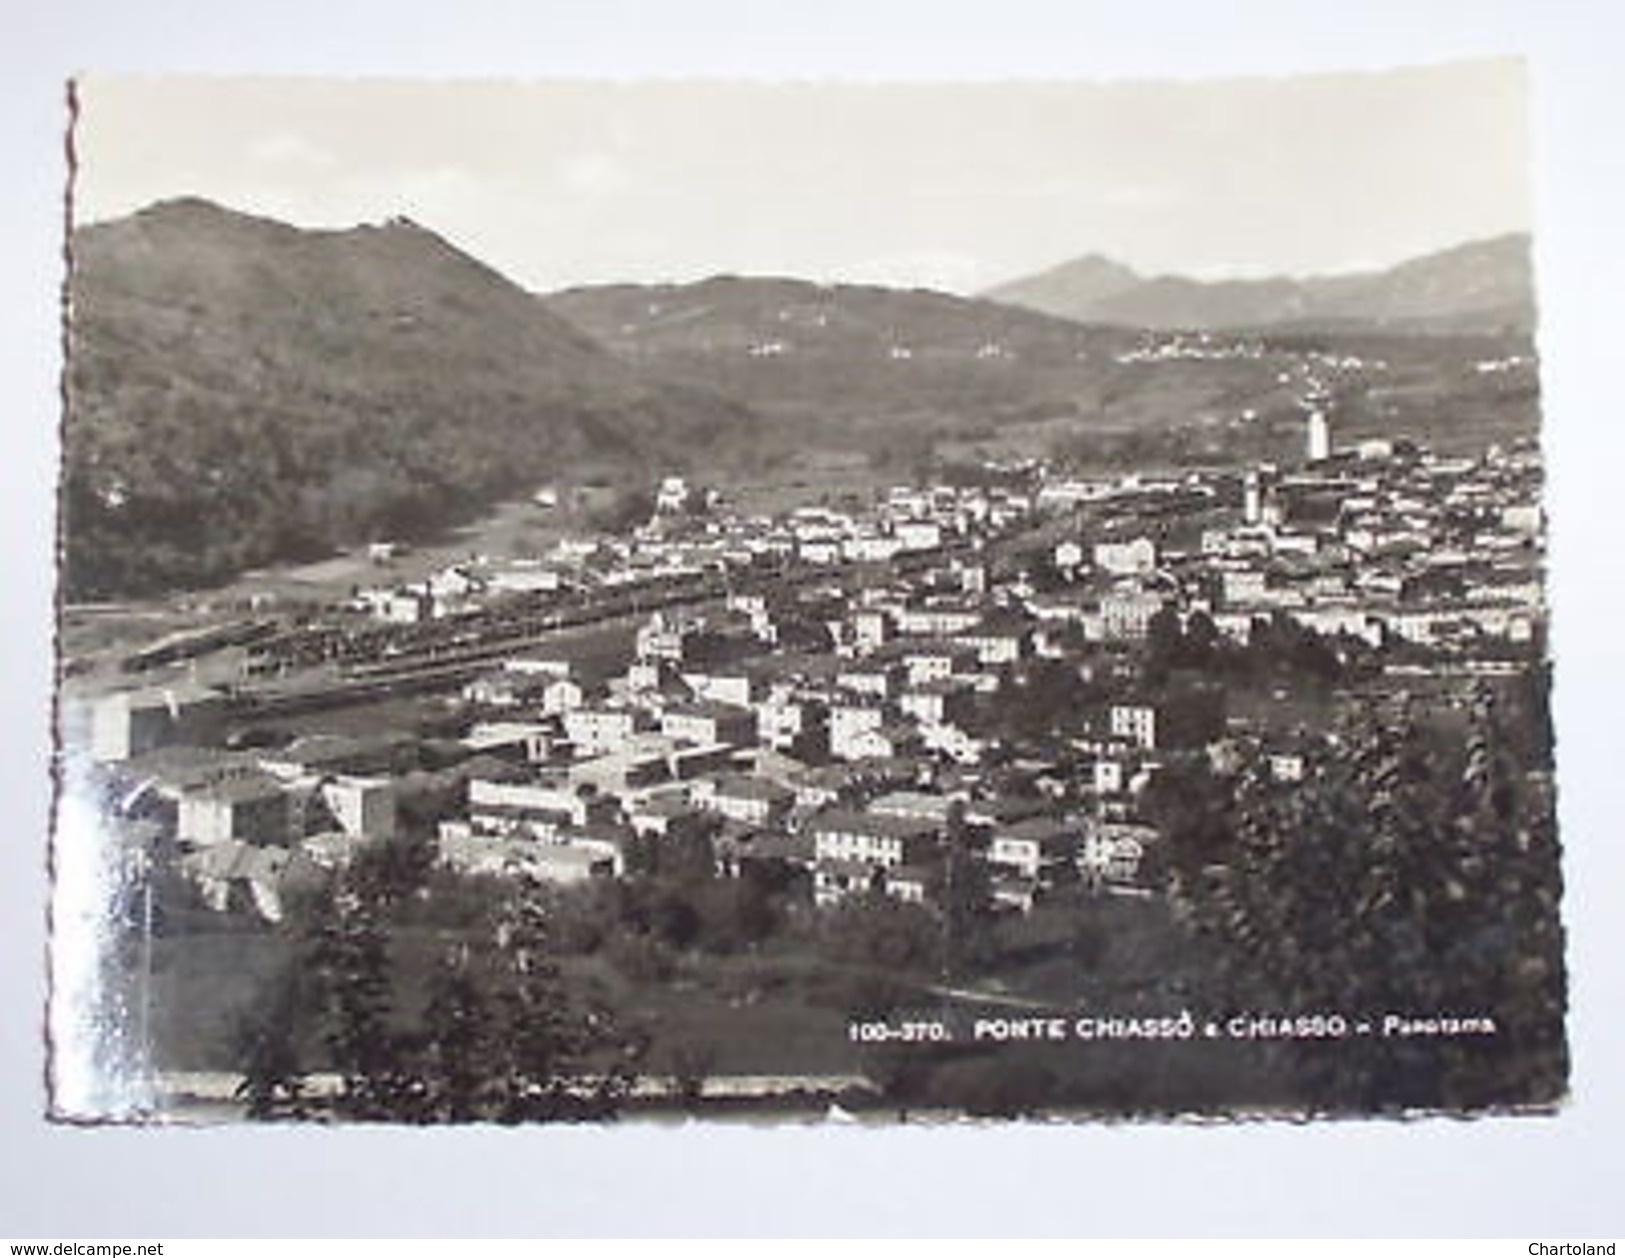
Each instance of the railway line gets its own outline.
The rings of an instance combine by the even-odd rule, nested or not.
[[[949,545],[912,553],[886,566],[870,562],[829,565],[791,565],[640,583],[623,591],[599,592],[568,599],[527,596],[501,606],[454,614],[428,623],[357,628],[336,625],[314,626],[289,631],[254,643],[244,674],[251,679],[272,679],[319,666],[337,666],[349,679],[381,679],[415,674],[426,669],[444,669],[488,663],[562,632],[580,630],[627,617],[716,602],[732,595],[762,594],[824,583],[845,585],[881,575],[907,575],[969,552],[973,543],[964,539]]]
[[[414,624],[349,624],[329,622],[279,628],[274,621],[245,621],[171,637],[138,654],[151,659],[187,658],[228,645],[246,648],[241,680],[228,691],[234,717],[244,721],[287,716],[457,688],[516,653],[575,634],[664,611],[713,604],[733,595],[775,594],[821,584],[850,589],[919,572],[981,550],[988,560],[1018,542],[1031,526],[984,538],[962,537],[933,548],[910,552],[889,562],[849,561],[832,564],[781,562],[769,566],[680,575],[573,594],[520,594],[493,605]]]

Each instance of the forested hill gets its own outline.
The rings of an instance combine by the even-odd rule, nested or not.
[[[683,284],[615,284],[572,289],[543,296],[544,303],[623,358],[662,375],[737,398],[765,421],[759,448],[767,459],[813,445],[864,454],[898,470],[909,465],[938,441],[971,432],[993,433],[1022,422],[1102,413],[1107,394],[1122,393],[1114,356],[1134,350],[1141,338],[1135,330],[1091,327],[1024,309],[927,290],[840,283],[822,284],[788,277],[723,275]],[[1160,423],[1171,410],[1159,402],[1146,408],[1117,407],[1112,419],[1131,427]]]
[[[646,476],[751,421],[744,409],[699,391],[645,379],[500,275],[410,221],[331,232],[304,231],[195,200],[165,202],[123,220],[78,228],[71,237],[68,394],[64,474],[65,594],[70,599],[140,593],[216,580],[258,563],[314,556],[366,538],[419,533],[467,517],[493,497],[560,475]]]
[[[1114,354],[1134,348],[1138,334],[1118,328],[1095,328],[1018,307],[922,289],[897,289],[855,284],[820,284],[784,277],[718,276],[688,284],[594,286],[546,295],[545,304],[630,361],[658,365],[663,374],[714,387],[763,411],[804,409],[825,423],[833,410],[867,416],[929,413],[939,422],[954,415],[985,417],[1067,405],[1098,381]]]
[[[1535,429],[1531,350],[1524,336],[1419,336],[1354,322],[1341,331],[1304,333],[1292,328],[1201,334],[1083,323],[1007,304],[934,292],[767,277],[719,276],[691,284],[586,286],[548,295],[541,301],[631,364],[738,399],[762,419],[753,444],[762,460],[812,446],[861,454],[890,474],[910,474],[941,459],[1044,457],[1118,467],[1159,461],[1293,458],[1301,452],[1304,397],[1328,388],[1335,392],[1339,440],[1406,435],[1446,446],[1526,435]],[[1124,280],[1107,262],[1095,266],[1098,291]],[[1517,369],[1485,374],[1478,364],[1521,354]]]

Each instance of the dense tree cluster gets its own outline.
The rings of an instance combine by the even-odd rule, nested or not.
[[[1424,716],[1398,705],[1353,713],[1339,724],[1305,782],[1277,782],[1259,761],[1222,780],[1191,767],[1159,797],[1169,831],[1170,892],[1183,918],[1221,962],[1221,987],[1208,995],[1215,1006],[1372,1018],[1484,1017],[1494,1021],[1495,1034],[1462,1038],[1373,1037],[1330,1045],[1298,1044],[1292,1057],[1308,1103],[1340,1111],[1396,1107],[1480,1107],[1556,1100],[1566,1079],[1559,867],[1549,761],[1526,731],[1545,727],[1544,714],[1527,706],[1534,692],[1482,688],[1454,719]]]
[[[568,980],[558,963],[548,894],[536,883],[511,879],[489,905],[478,930],[463,931],[445,945],[419,991],[397,961],[392,921],[374,894],[347,877],[306,909],[299,955],[239,1028],[238,1043],[244,1079],[240,1089],[252,1118],[309,1117],[425,1124],[484,1120],[505,1123],[603,1120],[614,1117],[628,1096],[647,1046],[644,1037],[620,1025],[606,1005]],[[310,1085],[313,1074],[336,1076],[336,1085],[317,1090]]]

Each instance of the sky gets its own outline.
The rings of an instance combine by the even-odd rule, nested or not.
[[[308,228],[340,228],[406,214],[534,291],[613,281],[686,281],[716,274],[776,274],[970,292],[1095,252],[1153,275],[1320,274],[1365,269],[1530,226],[1525,76],[1518,61],[1483,61],[1376,73],[1153,83],[1015,82],[973,84],[364,80],[92,77],[78,81],[73,208],[76,223],[119,217],[162,199],[190,194]]]

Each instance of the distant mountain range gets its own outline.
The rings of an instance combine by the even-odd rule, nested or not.
[[[1480,360],[1528,352],[1527,337],[1418,337],[1407,333],[1527,318],[1527,246],[1518,240],[1471,247],[1373,277],[1212,285],[1141,279],[1097,258],[1032,281],[1049,305],[1082,294],[1091,302],[1087,323],[1002,300],[777,278],[718,277],[685,285],[604,285],[537,297],[409,220],[339,231],[306,231],[188,198],[71,234],[62,514],[67,598],[115,597],[206,584],[258,565],[322,555],[368,538],[412,536],[469,519],[497,498],[552,480],[644,486],[663,470],[773,478],[830,452],[859,457],[881,476],[905,476],[937,459],[1042,454],[1130,467],[1147,459],[1277,454],[1298,447],[1303,395],[1332,352],[1382,364],[1376,375],[1339,368],[1339,431],[1527,432],[1535,416],[1529,372],[1481,374]],[[1125,313],[1176,325],[1263,324],[1267,332],[1190,339],[1118,324]]]
[[[75,597],[164,587],[222,577],[254,563],[313,553],[370,537],[423,531],[461,518],[499,495],[555,476],[676,465],[720,431],[749,427],[749,414],[735,403],[643,377],[497,273],[408,220],[342,231],[308,231],[182,199],[72,233],[69,290],[71,303],[64,492],[67,585]]]
[[[1173,276],[1143,277],[1129,267],[1099,255],[1089,255],[985,291],[988,298],[1079,321],[1163,329],[1267,329],[1307,331],[1385,331],[1441,334],[1531,332],[1535,316],[1529,237],[1515,234],[1468,244],[1411,260],[1383,271],[1320,277],[1205,281]]]

